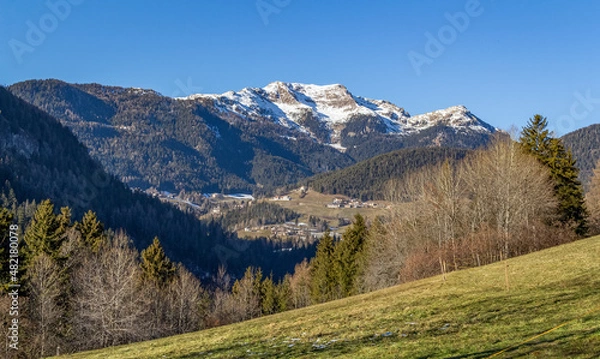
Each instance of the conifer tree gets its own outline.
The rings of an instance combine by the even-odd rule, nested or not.
[[[24,239],[27,247],[26,252],[29,258],[33,258],[36,254],[45,253],[56,259],[61,245],[64,240],[64,236],[67,223],[66,214],[71,211],[66,209],[58,216],[54,214],[54,206],[50,200],[44,200],[39,205],[29,226],[25,232]]]
[[[558,201],[558,215],[561,223],[573,226],[576,234],[584,236],[587,231],[587,212],[585,207],[583,187],[578,179],[579,171],[570,151],[565,148],[561,139],[553,138],[547,127],[547,119],[539,115],[535,115],[523,129],[519,141],[526,152],[533,155],[550,170],[550,176],[553,180],[555,197]]]
[[[272,274],[264,279],[261,285],[261,303],[262,311],[263,315],[267,315],[275,313],[277,311],[276,294],[276,287],[273,281],[273,277]]]
[[[276,287],[276,311],[281,312],[285,311],[291,308],[292,291],[291,288],[291,278],[290,274],[286,274],[282,280],[278,284]]]
[[[84,216],[81,222],[82,223],[78,223],[77,228],[81,234],[83,243],[86,247],[90,249],[95,253],[97,253],[101,247],[105,244],[106,240],[104,233],[104,227],[102,223],[98,220],[96,215],[93,211],[89,210]]]
[[[13,219],[13,215],[8,209],[4,208],[0,208],[0,238],[2,245],[3,243],[2,248],[4,248],[7,240],[8,240],[9,236],[9,228],[12,223]]]
[[[311,298],[314,303],[321,303],[333,299],[334,293],[334,289],[336,285],[333,269],[334,263],[334,242],[328,230],[320,240],[317,246],[316,254],[311,263]]]
[[[140,265],[142,270],[142,274],[145,279],[150,281],[157,285],[160,288],[164,288],[174,277],[176,273],[176,267],[166,255],[160,243],[159,239],[155,237],[152,244],[149,247],[142,251],[141,255],[142,261]]]
[[[253,279],[252,283],[253,293],[259,299],[259,303],[260,301],[262,291],[263,275],[262,270],[259,266],[258,268],[252,270],[253,274]]]
[[[365,255],[364,251],[365,243],[368,233],[366,224],[364,219],[360,214],[356,214],[352,225],[345,231],[342,241],[335,247],[335,266],[334,271],[336,275],[339,288],[339,296],[344,297],[357,293],[359,288],[359,278],[364,267],[364,263]]]
[[[66,233],[67,229],[71,227],[71,209],[68,207],[61,207],[59,215],[58,214],[57,219],[59,227],[58,231],[61,233]]]
[[[559,202],[558,206],[560,218],[558,219],[563,223],[570,224],[574,226],[575,233],[581,236],[585,235],[587,231],[587,211],[585,207],[584,193],[583,188],[579,179],[579,170],[576,166],[576,162],[573,158],[571,151],[565,149],[561,139],[553,138],[550,144],[550,158],[549,165],[551,169],[552,177],[555,183],[555,190],[556,196]]]
[[[2,193],[0,193],[0,205],[14,212],[15,212],[18,206],[18,202],[16,198],[16,195],[9,181],[6,180],[2,189]]]
[[[549,156],[549,149],[551,138],[550,132],[547,128],[548,123],[546,118],[538,114],[536,114],[531,120],[530,118],[527,126],[522,129],[519,141],[525,151],[532,154],[546,165],[545,161]]]
[[[30,315],[35,331],[33,347],[39,356],[48,355],[48,345],[57,345],[68,331],[68,311],[69,307],[68,294],[70,290],[68,269],[66,264],[69,258],[69,253],[62,250],[67,236],[67,232],[71,226],[71,209],[63,206],[57,216],[54,212],[54,206],[50,200],[44,200],[37,207],[30,224],[25,231],[24,239],[25,243],[24,254],[26,264],[23,276],[26,283],[26,289],[30,297],[31,304]]]

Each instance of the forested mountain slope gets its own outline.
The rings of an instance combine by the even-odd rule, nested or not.
[[[571,149],[574,157],[577,161],[577,165],[580,170],[580,178],[585,185],[588,185],[592,174],[597,162],[600,158],[600,124],[596,124],[572,132],[565,135],[562,138],[567,148]]]
[[[385,199],[386,184],[389,180],[400,178],[423,167],[435,165],[447,160],[459,160],[465,157],[469,150],[465,149],[431,147],[432,148],[416,148],[404,149],[385,154],[366,160],[344,169],[314,176],[302,182],[314,190],[322,193],[335,194],[340,194],[365,200],[378,200]]]
[[[317,174],[347,167],[359,161],[394,150],[411,147],[451,147],[474,148],[486,143],[496,129],[478,118],[462,105],[421,115],[412,116],[403,109],[386,101],[373,100],[353,95],[342,85],[319,86],[276,82],[261,89],[250,88],[218,95],[197,95],[178,99],[162,96],[156,91],[89,84],[70,84],[56,80],[32,80],[10,86],[10,91],[30,103],[46,111],[61,121],[89,148],[91,156],[100,161],[106,170],[128,185],[144,189],[152,187],[167,191],[224,192],[247,191],[264,192]]]

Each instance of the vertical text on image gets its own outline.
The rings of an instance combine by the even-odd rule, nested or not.
[[[19,289],[20,287],[18,275],[19,269],[19,248],[18,225],[13,224],[9,226],[9,268],[10,280],[8,286],[8,292],[10,300],[9,316],[12,318],[9,323],[8,341],[9,339],[8,347],[14,350],[18,350],[19,338]]]

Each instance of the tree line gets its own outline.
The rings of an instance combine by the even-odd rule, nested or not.
[[[192,331],[202,328],[201,313],[207,296],[198,279],[182,266],[172,263],[166,256],[157,238],[140,255],[134,248],[129,237],[123,232],[107,231],[92,211],[87,212],[80,221],[73,222],[69,207],[62,207],[57,214],[51,201],[45,200],[38,205],[31,221],[21,232],[19,280],[20,278],[20,349],[16,357],[41,357],[132,342]],[[13,213],[3,207],[0,211],[0,227],[4,249],[8,226],[13,223]],[[7,290],[8,277],[7,266],[3,264],[1,274],[3,290]],[[1,312],[3,325],[7,327],[10,320],[8,313]],[[3,308],[9,308],[6,296],[2,296]]]
[[[40,357],[99,348],[158,338],[236,322],[307,305],[306,301],[298,298],[298,276],[274,274],[264,275],[260,268],[248,267],[244,274],[237,278],[221,266],[216,274],[204,279],[205,285],[180,263],[175,263],[167,256],[159,239],[155,239],[139,253],[129,236],[122,230],[115,231],[105,226],[91,210],[87,212],[76,222],[69,207],[56,208],[49,199],[37,204],[33,201],[0,208],[0,289],[4,294],[0,300],[0,307],[9,308],[8,286],[10,278],[8,268],[8,231],[10,224],[19,223],[20,250],[19,254],[20,304],[20,350],[15,357]],[[274,266],[289,265],[290,254],[271,253],[269,258]],[[8,311],[1,311],[0,321],[5,329],[9,327],[11,319]],[[260,251],[250,245],[244,251],[244,255],[259,257]],[[14,193],[1,194],[3,203],[15,203]],[[296,255],[311,256],[315,249],[299,248]]]
[[[256,203],[250,202],[242,208],[230,210],[220,217],[220,221],[223,227],[231,231],[235,231],[245,227],[250,227],[282,223],[289,221],[293,221],[299,218],[300,214],[290,209],[284,208],[276,204],[267,202],[260,202]]]

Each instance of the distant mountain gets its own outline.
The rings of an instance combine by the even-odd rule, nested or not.
[[[571,149],[574,157],[577,161],[577,165],[580,170],[580,178],[584,185],[588,185],[594,169],[599,159],[600,161],[600,124],[595,124],[590,126],[574,131],[563,136],[562,139],[567,148]]]
[[[421,168],[438,164],[446,160],[459,160],[465,157],[471,150],[465,149],[441,148],[435,147],[431,148],[415,148],[398,150],[371,158],[344,169],[314,176],[305,180],[301,183],[316,191],[323,193],[344,195],[360,199],[364,201],[385,199],[386,191],[385,187],[389,180],[401,178]]]
[[[360,160],[395,149],[406,147],[449,146],[472,148],[486,142],[490,134],[498,130],[477,117],[463,106],[456,106],[412,117],[405,109],[385,100],[375,100],[353,95],[345,86],[338,84],[321,86],[295,83],[274,82],[263,88],[246,88],[238,92],[230,91],[220,95],[195,94],[179,100],[199,102],[213,113],[224,118],[239,118],[252,121],[267,121],[309,136],[317,142],[349,154],[354,160]]]
[[[273,250],[280,247],[265,242],[247,243],[225,233],[217,223],[203,223],[191,214],[186,214],[172,206],[138,192],[131,191],[128,187],[106,172],[98,162],[90,157],[87,150],[70,131],[48,114],[18,98],[0,86],[0,189],[9,187],[15,191],[17,201],[51,199],[58,207],[69,206],[72,210],[74,219],[80,219],[85,211],[90,209],[96,212],[100,220],[113,229],[125,229],[138,249],[143,249],[151,243],[154,236],[158,236],[171,259],[183,263],[197,274],[215,270],[221,264],[226,264],[231,274],[241,274],[248,265],[261,266],[267,271],[274,271],[277,276],[292,271],[296,262],[311,254],[312,248],[273,254]],[[96,104],[96,111],[104,106],[88,96],[86,106]],[[102,122],[102,117],[98,114],[97,121]]]
[[[461,106],[414,116],[390,102],[354,96],[342,85],[323,86],[276,82],[262,88],[247,88],[237,92],[231,91],[221,95],[196,95],[175,99],[163,96],[152,90],[112,87],[95,84],[82,85],[70,84],[55,80],[35,81],[15,84],[9,88],[16,95],[50,113],[68,127],[90,150],[90,154],[101,162],[107,170],[131,186],[145,189],[153,186],[167,191],[263,191],[298,181],[316,174],[343,168],[379,154],[410,147],[451,147],[474,148],[486,143],[495,129]]]

